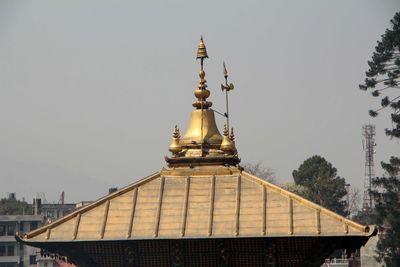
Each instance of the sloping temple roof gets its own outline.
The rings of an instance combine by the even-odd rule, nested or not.
[[[368,236],[372,234],[372,230],[338,215],[301,197],[234,167],[224,167],[203,168],[196,172],[188,168],[166,169],[105,197],[86,207],[72,213],[61,219],[25,235],[22,239],[27,242],[44,242],[135,239],[182,238],[237,237],[276,237],[299,236]]]

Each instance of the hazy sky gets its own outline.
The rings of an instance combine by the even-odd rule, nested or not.
[[[225,59],[235,89],[230,95],[231,124],[236,130],[236,142],[242,162],[260,163],[273,169],[280,183],[292,180],[291,173],[307,158],[315,154],[322,155],[338,169],[338,173],[354,186],[363,188],[364,158],[361,130],[363,124],[370,122],[377,125],[376,165],[394,155],[399,155],[400,143],[386,137],[383,129],[392,126],[387,112],[375,119],[369,118],[367,110],[379,106],[379,100],[358,89],[377,41],[390,25],[389,21],[400,8],[400,1],[185,1],[52,1],[0,1],[0,197],[6,196],[7,192],[17,192],[17,197],[31,199],[39,192],[45,192],[48,201],[57,201],[61,191],[65,191],[67,201],[91,200],[106,194],[109,186],[124,186],[161,169],[165,164],[164,160],[175,123],[185,132],[194,99],[193,92],[197,85],[199,64],[194,60],[199,38],[203,34],[209,55],[205,65],[206,77],[215,109],[224,111],[224,96],[220,90],[220,84],[223,80],[222,63]],[[219,117],[218,122],[221,130],[224,118]],[[378,166],[375,173],[383,174]]]

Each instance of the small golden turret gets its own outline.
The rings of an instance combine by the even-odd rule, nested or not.
[[[172,140],[170,145],[169,147],[169,151],[172,152],[173,155],[175,156],[179,155],[177,154],[182,151],[182,148],[180,144],[180,134],[179,129],[176,125],[175,127]]]
[[[233,143],[235,141],[234,132],[232,127],[231,129],[230,139]]]
[[[229,155],[233,153],[231,152],[234,152],[235,148],[231,139],[229,135],[229,131],[227,128],[226,123],[224,126],[224,132],[222,142],[220,147],[223,152],[224,150],[225,155]]]
[[[233,147],[233,153],[236,154],[237,152],[235,141],[235,138],[233,128],[231,128],[230,140],[231,140]]]

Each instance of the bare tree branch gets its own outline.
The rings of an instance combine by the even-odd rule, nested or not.
[[[270,168],[265,167],[259,162],[255,164],[250,163],[246,163],[242,166],[244,169],[246,171],[269,182],[274,183],[276,178],[275,175],[274,171]]]

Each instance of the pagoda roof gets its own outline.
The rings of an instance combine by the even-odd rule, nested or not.
[[[194,167],[166,168],[141,180],[104,197],[87,206],[75,211],[60,219],[17,238],[26,243],[68,242],[159,239],[173,239],[272,237],[367,236],[375,234],[375,227],[364,226],[343,217],[282,188],[233,166],[199,166]]]

